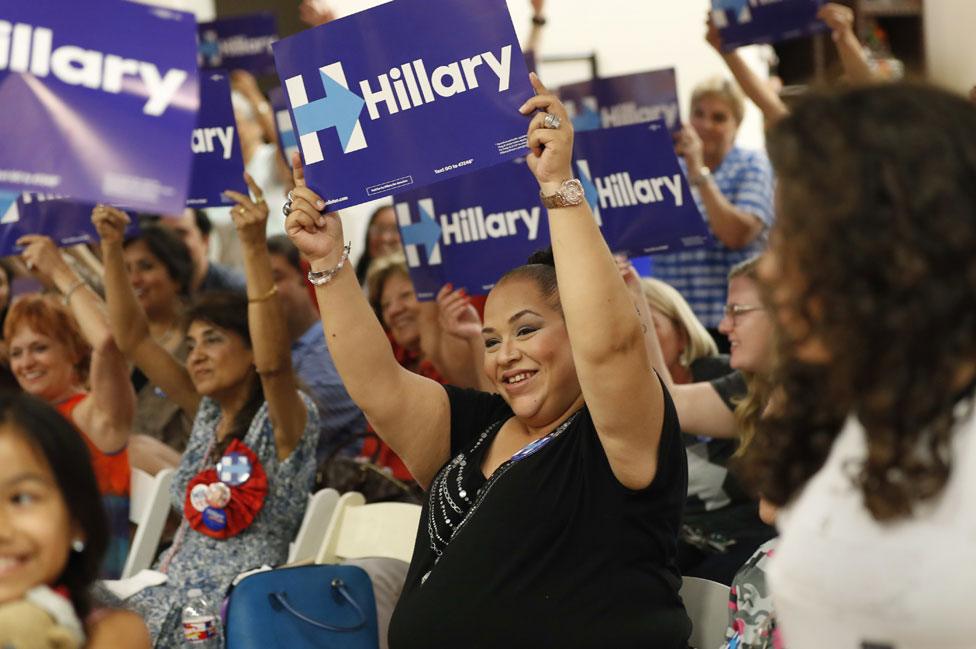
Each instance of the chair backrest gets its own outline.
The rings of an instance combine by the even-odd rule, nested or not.
[[[349,559],[371,557],[383,557],[399,559],[409,563],[412,557],[421,511],[420,505],[404,503],[380,503],[366,504],[362,494],[350,491],[340,498],[316,558],[316,563],[335,563],[341,559]]]
[[[288,559],[288,563],[307,561],[312,561],[320,548],[340,497],[339,492],[331,487],[319,491],[309,497],[309,501],[299,530],[290,548]]]
[[[680,593],[693,626],[692,633],[689,644],[697,649],[715,649],[723,645],[729,618],[729,587],[720,583],[700,578],[685,576]]]
[[[170,486],[176,471],[172,469],[163,469],[154,477],[138,469],[132,469],[130,496],[130,521],[137,525],[121,577],[125,578],[133,576],[141,570],[150,567],[155,556],[170,508]]]

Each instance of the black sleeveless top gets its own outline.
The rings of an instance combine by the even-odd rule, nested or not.
[[[587,408],[580,410],[550,436],[499,467],[488,481],[480,472],[485,453],[503,423],[514,415],[498,395],[447,387],[451,411],[451,460],[441,469],[429,490],[406,583],[389,626],[390,649],[611,648],[685,649],[691,626],[678,594],[681,581],[676,565],[676,544],[687,487],[687,465],[674,406],[665,390],[665,413],[656,475],[650,487],[635,492],[621,485],[614,476]]]

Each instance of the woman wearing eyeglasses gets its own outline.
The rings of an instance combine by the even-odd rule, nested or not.
[[[727,469],[728,461],[747,444],[768,401],[770,390],[768,378],[772,364],[772,318],[763,305],[756,277],[757,257],[734,266],[729,276],[728,299],[718,328],[729,340],[731,351],[729,363],[734,372],[713,380],[679,384],[671,374],[662,348],[669,345],[652,323],[647,323],[645,340],[652,365],[669,383],[681,425],[688,462],[689,480],[678,559],[682,574],[701,577],[729,585],[736,572],[760,545],[774,536],[774,530],[759,519],[757,501],[745,491]],[[643,302],[644,293],[631,287],[642,313],[654,314],[654,309]]]

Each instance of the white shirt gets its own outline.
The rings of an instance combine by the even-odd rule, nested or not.
[[[917,507],[914,517],[886,524],[875,521],[863,504],[862,495],[849,478],[856,473],[866,453],[865,433],[860,423],[851,417],[838,437],[825,464],[791,505],[778,515],[781,538],[769,572],[778,623],[788,649],[953,649],[976,646],[976,419],[960,407],[956,414],[962,416],[953,435],[951,477],[943,492],[930,503]]]

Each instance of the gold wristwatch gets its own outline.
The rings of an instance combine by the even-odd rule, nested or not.
[[[550,195],[545,195],[540,190],[540,198],[544,206],[548,209],[560,208],[581,205],[585,198],[584,188],[578,179],[571,179],[563,182],[555,193]]]

